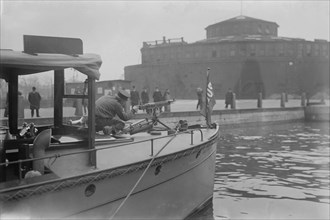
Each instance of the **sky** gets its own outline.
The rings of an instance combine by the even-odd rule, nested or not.
[[[23,51],[23,35],[34,35],[79,38],[83,40],[84,53],[95,53],[101,55],[103,61],[100,80],[124,79],[124,66],[141,64],[141,50],[144,41],[162,40],[164,35],[167,39],[183,37],[186,42],[193,43],[206,38],[205,28],[209,25],[216,23],[241,15],[247,16],[268,21],[276,22],[279,26],[278,35],[284,37],[302,38],[307,40],[322,39],[329,41],[329,10],[330,0],[303,0],[293,1],[267,0],[249,1],[245,0],[191,1],[103,1],[96,0],[86,1],[78,1],[64,0],[60,1],[42,0],[27,1],[9,0],[0,0],[1,19],[0,24],[0,48]]]

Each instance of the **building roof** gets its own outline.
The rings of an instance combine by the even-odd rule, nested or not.
[[[205,39],[195,42],[196,43],[210,43],[229,42],[243,42],[247,41],[262,42],[272,42],[284,41],[288,42],[299,41],[305,41],[304,39],[298,38],[292,38],[275,36],[261,35],[238,35],[236,36],[231,36],[217,37]]]
[[[220,24],[233,23],[243,22],[250,21],[258,21],[270,23],[277,25],[278,28],[279,25],[275,22],[267,21],[263,20],[250,17],[241,15],[239,16],[237,16],[230,19],[226,20],[210,25],[205,28],[206,29],[211,28],[209,27],[220,25]]]

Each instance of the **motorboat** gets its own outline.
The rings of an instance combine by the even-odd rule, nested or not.
[[[95,81],[99,79],[102,61],[100,55],[84,53],[80,54],[33,52],[6,50],[1,50],[0,68],[1,78],[8,82],[9,112],[7,124],[1,125],[0,166],[0,219],[147,219],[185,219],[212,199],[213,192],[216,151],[220,127],[216,124],[209,125],[191,124],[181,118],[175,126],[168,125],[159,119],[159,107],[168,103],[153,103],[141,106],[148,109],[151,114],[146,114],[146,118],[129,123],[121,133],[108,133],[95,130]],[[18,97],[19,77],[23,75],[50,73],[54,76],[53,102],[54,110],[52,124],[38,124],[38,119],[33,123],[28,123],[18,116]],[[73,125],[63,113],[65,99],[88,99],[88,115],[84,125]],[[78,71],[86,77],[85,84],[87,93],[82,94],[65,94],[65,71],[68,67]]]

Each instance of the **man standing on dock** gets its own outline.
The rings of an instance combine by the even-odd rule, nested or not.
[[[197,91],[197,96],[198,100],[196,108],[197,110],[200,109],[200,111],[203,107],[203,96],[202,98],[203,93],[203,89],[199,87],[198,86],[196,93]]]
[[[142,90],[141,95],[142,105],[148,103],[149,103],[149,96],[146,86],[143,91]]]
[[[30,104],[31,113],[31,117],[35,116],[34,115],[34,110],[36,110],[36,116],[39,117],[40,117],[39,112],[41,98],[40,94],[36,91],[36,87],[32,87],[32,92],[30,92],[28,96],[28,100]]]
[[[133,107],[139,105],[140,103],[140,99],[139,92],[137,91],[135,86],[132,86],[132,90],[130,92],[131,105],[131,109],[133,109]]]
[[[155,90],[153,94],[153,100],[154,102],[158,102],[163,101],[163,96],[161,92],[158,87],[155,87]],[[162,112],[162,107],[160,107],[160,112]]]
[[[141,97],[142,105],[149,103],[149,95],[146,87],[144,87],[143,91],[141,93]],[[149,113],[150,113],[150,110],[147,109],[146,112]],[[145,111],[144,109],[143,111]]]

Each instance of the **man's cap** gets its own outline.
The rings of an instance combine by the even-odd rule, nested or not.
[[[128,99],[129,97],[130,99],[130,95],[127,91],[123,90],[119,90],[117,94],[118,97],[123,100],[127,101]]]

